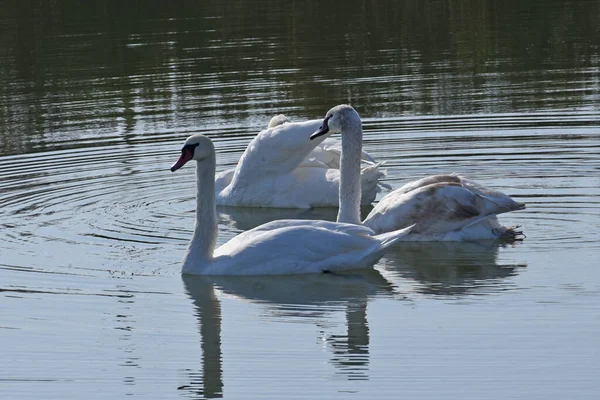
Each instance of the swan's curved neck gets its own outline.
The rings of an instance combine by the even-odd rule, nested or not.
[[[216,159],[215,154],[197,162],[196,173],[197,173],[196,220],[194,233],[190,242],[183,266],[183,271],[197,270],[208,264],[212,261],[218,233],[215,197],[215,181]]]
[[[362,135],[363,137],[361,122],[348,124],[342,135],[342,150],[340,164],[339,208],[337,221],[361,225],[360,212],[361,188],[360,174],[362,147]]]

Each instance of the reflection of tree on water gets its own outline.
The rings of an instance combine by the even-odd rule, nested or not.
[[[4,31],[0,46],[3,57],[0,93],[22,93],[27,101],[11,101],[7,94],[1,111],[12,118],[0,118],[0,130],[9,153],[49,143],[53,133],[63,127],[67,111],[80,124],[73,134],[85,133],[90,129],[109,135],[115,130],[111,123],[98,128],[98,118],[85,117],[98,109],[109,115],[117,114],[124,122],[124,131],[130,131],[138,120],[146,120],[159,109],[168,111],[156,118],[170,125],[186,122],[188,126],[202,126],[210,117],[228,120],[253,116],[292,103],[310,117],[324,112],[322,82],[333,82],[331,98],[347,98],[348,79],[363,78],[352,83],[352,96],[360,100],[364,114],[472,114],[581,107],[591,91],[596,94],[600,13],[600,2],[545,0],[542,13],[539,0],[501,1],[492,6],[482,1],[433,0],[407,1],[390,7],[389,1],[359,1],[341,9],[335,2],[310,2],[311,13],[299,12],[299,2],[279,2],[276,11],[269,2],[234,0],[204,3],[201,8],[192,2],[155,2],[151,7],[138,1],[108,2],[100,8],[96,2],[81,2],[33,0],[26,2],[4,2],[0,10]],[[321,16],[320,29],[296,29],[313,25],[314,12]],[[580,82],[581,90],[565,90],[563,82]],[[101,86],[115,97],[90,96]],[[224,106],[235,99],[235,111],[214,105],[215,98]],[[259,87],[270,95],[258,98],[253,89]],[[410,82],[389,77],[412,76]],[[212,102],[198,103],[209,93]],[[242,87],[249,77],[255,86]],[[327,55],[329,63],[314,62]],[[292,68],[294,73],[273,73]],[[460,81],[450,85],[450,75]],[[89,109],[82,109],[80,103],[89,103]],[[194,111],[183,118],[182,110]],[[251,36],[255,45],[244,42]],[[68,107],[73,100],[79,107]],[[65,64],[64,54],[72,60]],[[325,32],[329,40],[321,40]]]
[[[442,242],[420,242],[402,243],[396,246],[382,258],[379,265],[384,265],[386,270],[403,279],[415,282],[416,286],[415,291],[423,294],[444,295],[483,294],[503,290],[510,286],[511,282],[507,278],[518,274],[520,268],[524,268],[527,264],[499,264],[497,260],[499,251],[505,244],[491,241],[487,242],[468,242],[464,243]]]
[[[209,398],[222,397],[224,391],[223,380],[221,341],[221,306],[216,294],[216,289],[235,297],[266,306],[267,317],[282,321],[308,322],[321,327],[326,342],[332,352],[331,363],[350,379],[368,379],[369,349],[369,331],[366,313],[368,299],[373,296],[393,296],[393,286],[375,270],[362,270],[349,274],[315,274],[280,276],[211,276],[183,276],[184,285],[195,306],[200,329],[203,367],[201,373],[186,371],[191,377],[190,383],[179,388]],[[326,334],[324,327],[334,314],[345,309],[347,330],[345,335]]]

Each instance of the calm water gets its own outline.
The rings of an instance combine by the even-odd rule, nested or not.
[[[600,271],[600,3],[593,1],[352,1],[342,8],[320,2],[228,1],[172,4],[157,1],[97,2],[39,1],[5,3],[0,8],[0,395],[5,399],[155,398],[328,398],[595,399],[600,388]],[[527,202],[528,209],[501,217],[506,225],[522,225],[527,237],[522,243],[407,244],[397,246],[371,270],[345,275],[225,278],[180,277],[180,261],[193,228],[195,174],[190,166],[174,174],[168,171],[188,134],[205,133],[216,142],[219,171],[234,166],[250,139],[280,111],[297,120],[322,117],[331,106],[350,101],[364,118],[365,147],[375,158],[387,161],[387,183],[396,188],[408,180],[439,172],[458,172]],[[220,209],[219,243],[262,222],[284,217],[335,219],[336,210],[286,210]]]

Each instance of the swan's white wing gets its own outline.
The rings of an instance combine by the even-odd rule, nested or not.
[[[433,184],[441,184],[441,183],[461,185],[475,195],[479,196],[482,200],[481,205],[481,213],[486,214],[497,214],[526,208],[525,204],[515,201],[509,196],[499,191],[487,187],[465,178],[457,174],[446,174],[444,175],[432,175],[424,178],[409,182],[397,190],[398,193],[407,193],[413,190]]]
[[[496,215],[502,213],[525,208],[524,204],[515,201],[505,194],[467,180],[459,175],[435,175],[411,182],[385,196],[374,208],[363,222],[377,232],[386,232],[416,223],[413,238],[421,237],[417,240],[460,240],[487,239],[516,236],[521,233],[511,228],[506,228],[499,224]]]
[[[340,140],[331,137],[327,137],[321,141],[309,155],[308,158],[313,158],[318,161],[322,162],[330,168],[335,168],[339,169],[339,161],[342,149]],[[289,118],[282,113],[271,118],[267,128],[273,128],[290,122]],[[377,162],[370,156],[370,154],[363,150],[361,156],[361,160],[373,163]]]
[[[240,179],[251,179],[262,174],[284,174],[292,171],[299,166],[309,153],[327,137],[321,137],[310,141],[310,137],[321,124],[323,120],[311,120],[303,122],[292,122],[284,123],[262,131],[249,143],[236,168],[236,173],[240,175]]]
[[[461,184],[473,193],[485,200],[482,205],[482,212],[486,214],[498,214],[512,211],[525,209],[526,207],[525,203],[515,201],[509,196],[504,193],[482,185],[460,176]]]
[[[236,251],[256,242],[262,233],[269,233],[270,236],[274,231],[284,229],[302,227],[306,226],[315,228],[323,229],[352,236],[370,236],[374,234],[372,230],[364,226],[327,221],[319,220],[294,220],[284,219],[270,222],[241,233],[224,244],[214,251],[214,255],[217,256],[229,254],[230,255]]]
[[[323,120],[312,120],[304,122],[291,122],[283,115],[277,115],[271,120],[268,128],[260,132],[248,145],[233,173],[226,171],[219,174],[216,181],[217,204],[234,206],[296,208],[323,207],[338,207],[339,168],[341,146],[340,141],[322,136],[313,141],[309,138],[321,124]],[[361,205],[371,204],[380,190],[380,186],[385,187],[379,180],[385,176],[385,172],[379,168],[380,164],[372,163],[369,154],[363,153],[363,159],[368,160],[361,173],[362,185]]]
[[[370,267],[381,257],[387,248],[398,241],[410,232],[410,228],[401,231],[391,232],[376,236],[369,236],[370,229],[360,226],[324,221],[288,221],[275,221],[245,232],[219,248],[214,253],[215,257],[205,274],[222,275],[256,275],[312,273],[353,269]]]
[[[327,160],[326,164],[331,168],[340,168],[340,160],[342,149],[342,145],[340,140],[332,137],[328,137],[308,156],[310,157],[318,150],[320,150],[323,161]],[[362,150],[361,156],[361,160],[371,163],[375,163],[376,162],[372,156],[366,151]]]
[[[245,240],[244,237],[255,234],[248,232],[270,231],[283,228],[302,226],[312,226],[339,232],[351,235],[363,235],[370,236],[375,233],[369,228],[365,226],[331,221],[319,220],[280,219],[282,220],[276,220],[266,223],[247,231],[241,233],[230,241],[231,242],[239,238],[239,240]]]
[[[327,137],[323,142],[313,149],[310,153],[302,162],[299,166],[314,166],[315,163],[326,166],[327,168],[338,169],[340,168],[341,151],[342,151],[341,142],[337,138]],[[371,165],[377,162],[366,152],[362,150],[361,158],[363,163]],[[377,164],[381,166],[381,163]]]
[[[386,232],[416,224],[414,231],[425,235],[453,231],[472,223],[484,216],[480,210],[480,197],[459,185],[455,184],[437,183],[417,188],[406,193],[399,190],[389,193],[376,205],[364,221],[365,225],[370,227],[377,232]]]
[[[235,169],[232,168],[221,172],[215,175],[215,191],[217,194],[219,193],[230,184],[234,174],[235,170]]]
[[[239,275],[311,273],[368,267],[373,258],[372,254],[380,249],[382,241],[370,236],[371,230],[361,226],[324,221],[283,220],[272,222],[242,233],[217,249],[214,254],[215,259],[210,268],[209,274],[234,274]],[[382,254],[377,253],[377,259]]]
[[[339,163],[341,152],[341,141],[324,135],[310,141],[310,136],[323,124],[321,119],[298,122],[289,122],[284,115],[277,115],[271,121],[268,128],[260,132],[249,144],[238,165],[246,164],[255,168],[262,172],[286,173],[291,171],[300,165],[306,159],[317,160],[331,168],[339,168]],[[372,163],[376,161],[368,153],[363,151],[362,160]]]
[[[312,167],[317,166],[322,166],[329,168],[339,169],[342,148],[341,141],[336,138],[328,137],[324,139],[315,147],[301,163],[299,166],[308,166]],[[280,114],[273,117],[268,124],[268,129],[277,127],[290,122],[289,118],[282,114]],[[375,161],[370,155],[370,154],[363,150],[362,152],[361,159],[369,163],[375,163]]]
[[[340,171],[336,169],[327,169],[320,165],[315,167],[300,167],[288,174],[266,175],[257,178],[252,181],[229,186],[225,190],[217,192],[217,205],[260,207],[293,208],[328,207],[338,207],[339,201],[339,189]],[[379,179],[385,175],[378,168],[377,163],[363,168],[361,175],[362,188],[361,205],[371,204],[379,191]]]

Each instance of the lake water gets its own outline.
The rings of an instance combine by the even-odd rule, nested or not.
[[[219,2],[49,2],[38,0],[0,6],[0,395],[4,399],[210,398],[245,399],[337,398],[374,399],[595,399],[600,389],[600,30],[600,4],[595,1],[347,1],[343,7],[322,1],[290,2],[228,0]],[[169,171],[186,137],[193,133],[207,134],[216,142],[218,171],[234,166],[249,141],[275,114],[284,113],[294,120],[321,118],[330,107],[351,102],[364,119],[364,148],[387,165],[387,181],[394,189],[411,179],[442,172],[458,172],[527,203],[528,209],[500,217],[505,225],[521,225],[527,237],[521,243],[398,244],[372,269],[343,276],[319,275],[271,277],[181,278],[180,263],[193,228],[195,174],[191,165],[174,174]],[[283,217],[335,219],[336,209],[292,210],[219,209],[220,243],[260,223]]]

